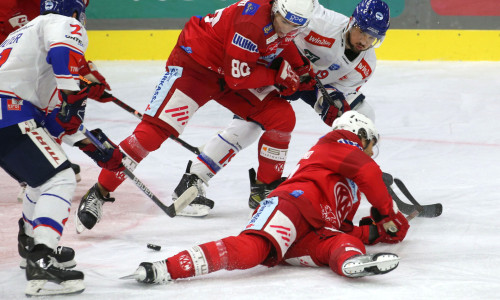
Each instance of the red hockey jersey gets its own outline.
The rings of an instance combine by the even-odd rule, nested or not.
[[[239,89],[257,88],[274,84],[277,71],[267,68],[267,66],[287,45],[291,44],[297,32],[292,32],[283,38],[279,38],[273,27],[271,15],[272,3],[268,0],[243,0],[206,16],[202,18],[192,17],[186,24],[179,37],[177,46],[182,48],[199,64],[224,76],[226,82],[231,89]]]
[[[278,196],[289,200],[297,206],[305,217],[314,228],[329,227],[339,230],[344,220],[352,221],[358,207],[360,198],[360,192],[364,193],[369,202],[383,214],[387,214],[392,208],[393,202],[382,180],[382,171],[373,159],[362,151],[360,139],[354,134],[345,130],[336,130],[327,134],[319,140],[317,144],[310,149],[299,162],[295,172],[291,174],[289,178],[271,193],[269,197]]]
[[[2,0],[2,4],[0,6],[0,43],[12,32],[18,29],[39,15],[40,11],[40,0]]]

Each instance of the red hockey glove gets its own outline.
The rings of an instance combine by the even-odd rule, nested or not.
[[[360,220],[359,225],[363,233],[362,237],[361,238],[362,242],[367,245],[373,245],[378,243],[382,241],[382,237],[379,235],[377,226],[376,224],[371,217],[365,217]]]
[[[121,171],[125,169],[122,162],[124,155],[120,152],[119,147],[115,144],[99,129],[95,129],[91,131],[91,132],[97,139],[107,147],[106,151],[102,152],[93,144],[82,145],[78,147],[81,150],[91,158],[102,168],[115,172]]]
[[[301,55],[301,57],[304,63],[302,66],[293,69],[297,74],[299,76],[300,80],[299,90],[314,90],[315,84],[316,86],[315,74],[312,66],[310,62],[305,56]]]
[[[105,90],[105,86],[103,84],[99,83],[92,83],[88,85],[88,93],[87,97],[95,100],[101,102],[100,100],[104,95]]]
[[[285,60],[283,59],[280,66],[276,77],[275,82],[280,91],[280,94],[284,96],[289,96],[298,91],[300,83],[300,79],[296,72],[292,69],[291,65]]]
[[[378,231],[380,242],[387,243],[397,243],[402,241],[405,237],[410,226],[407,220],[401,212],[397,212],[392,211],[387,215],[381,215],[379,211],[375,207],[371,207],[371,216],[376,223]]]
[[[80,65],[79,74],[80,75],[85,77],[91,74],[98,80],[98,83],[100,83],[104,85],[106,90],[111,90],[110,86],[109,85],[103,75],[98,72],[97,68],[93,62],[92,61],[88,61],[88,62],[84,59],[83,59]],[[88,76],[91,77],[93,76]],[[95,80],[90,80],[93,81]]]
[[[59,97],[62,101],[60,110],[57,115],[56,120],[61,126],[65,131],[68,135],[74,134],[76,132],[83,121],[85,113],[86,103],[88,88],[85,88],[76,94],[67,94],[59,90]]]
[[[336,107],[336,105],[332,105],[325,97],[321,97],[315,104],[315,110],[320,113],[322,120],[329,126],[331,126],[334,120],[340,116],[345,112],[351,110],[350,106],[347,102],[343,93],[334,88],[333,89],[329,94],[329,95],[334,104],[340,105],[340,108]],[[332,90],[330,87],[329,90]]]
[[[104,85],[100,83],[92,82],[86,78],[80,76],[80,87],[82,88],[87,87],[87,86],[92,88],[92,95],[89,94],[88,97],[96,101],[103,103],[111,102],[115,99],[112,95],[105,91],[105,87]]]

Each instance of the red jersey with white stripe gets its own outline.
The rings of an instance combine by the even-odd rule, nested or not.
[[[88,39],[86,31],[82,24],[77,19],[55,14],[49,14],[37,17],[23,27],[11,33],[0,45],[0,94],[27,100],[42,110],[50,111],[60,103],[57,95],[57,89],[79,91],[78,67],[88,44]]]
[[[325,135],[306,153],[288,179],[272,192],[269,197],[276,196],[290,200],[315,228],[328,227],[338,230],[345,219],[352,220],[355,214],[361,198],[360,192],[364,194],[369,202],[383,214],[388,214],[392,208],[393,202],[382,180],[382,171],[373,159],[363,152],[360,139],[354,134],[345,130],[335,130]]]
[[[291,43],[297,32],[293,32],[282,38],[278,37],[273,27],[271,13],[272,3],[268,0],[243,0],[206,16],[202,18],[194,17],[188,21],[180,35],[177,46],[182,48],[199,64],[224,76],[229,87],[233,89],[246,89],[272,85],[275,83],[276,71],[266,67],[287,45]]]

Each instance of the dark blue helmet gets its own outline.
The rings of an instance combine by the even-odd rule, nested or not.
[[[40,7],[40,14],[42,15],[50,13],[60,14],[65,16],[72,17],[74,12],[78,13],[77,14],[77,19],[85,26],[86,17],[85,13],[86,5],[88,4],[88,0],[42,0]]]
[[[359,27],[362,31],[376,38],[378,44],[382,42],[385,36],[386,32],[389,28],[390,24],[390,11],[388,5],[384,2],[380,0],[363,0],[358,4],[353,13],[352,17],[354,22],[352,25]]]

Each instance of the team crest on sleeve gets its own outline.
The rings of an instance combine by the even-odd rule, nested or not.
[[[254,53],[258,53],[258,49],[257,44],[256,44],[252,41],[236,32],[233,37],[232,42],[232,44],[240,48],[248,51]]]
[[[242,15],[254,15],[257,11],[259,9],[260,5],[251,2],[247,2],[244,7]]]

